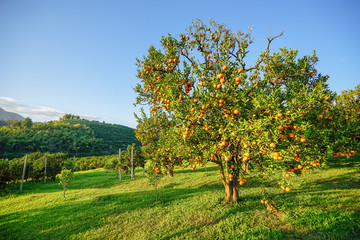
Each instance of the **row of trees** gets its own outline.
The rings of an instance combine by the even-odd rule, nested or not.
[[[73,169],[73,160],[68,158],[66,154],[62,153],[44,153],[36,152],[34,153],[28,154],[27,162],[27,166],[25,174],[25,179],[31,178],[32,180],[39,181],[43,180],[45,176],[45,157],[46,159],[46,179],[55,179],[56,175],[60,173],[63,168]],[[23,157],[17,158],[10,161],[6,159],[0,159],[0,188],[4,188],[7,184],[19,182],[22,178],[24,163],[25,156]]]
[[[298,51],[282,47],[278,52],[271,52],[271,43],[283,34],[268,38],[268,44],[257,60],[250,65],[246,60],[253,42],[250,31],[233,33],[227,26],[213,21],[207,26],[198,19],[188,29],[187,34],[183,34],[176,38],[169,35],[161,39],[161,48],[150,47],[146,56],[142,59],[137,59],[138,77],[141,81],[135,88],[137,95],[137,104],[147,105],[150,109],[149,117],[143,111],[141,116],[136,116],[138,123],[136,135],[143,145],[142,149],[147,158],[153,160],[153,170],[158,174],[165,171],[172,176],[174,166],[183,164],[193,169],[209,162],[215,163],[219,168],[220,177],[225,189],[224,202],[237,202],[239,198],[239,186],[245,184],[249,176],[255,176],[262,180],[275,172],[283,172],[284,179],[280,185],[286,192],[291,190],[291,173],[299,176],[305,171],[309,171],[323,164],[331,152],[336,156],[351,157],[359,147],[360,123],[360,86],[353,90],[347,91],[339,95],[329,89],[327,83],[328,77],[318,73],[316,66],[318,59],[315,53],[308,56],[298,57]]]
[[[80,171],[100,168],[104,168],[113,171],[118,175],[120,170],[124,174],[129,172],[131,168],[131,160],[133,157],[133,167],[144,167],[145,162],[142,154],[140,150],[135,148],[135,144],[129,145],[122,151],[121,158],[117,154],[113,155],[99,156],[83,157],[79,158],[71,157],[64,153],[45,153],[37,152],[28,154],[27,161],[27,166],[25,174],[25,180],[29,179],[36,181],[43,181],[46,171],[46,179],[55,179],[56,175],[60,173],[62,169],[70,169],[73,171]],[[10,160],[4,159],[0,159],[0,188],[3,188],[9,184],[19,182],[22,178],[23,169],[25,156]],[[131,148],[134,148],[132,156],[131,154]]]

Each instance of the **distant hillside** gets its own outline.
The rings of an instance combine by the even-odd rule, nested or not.
[[[10,112],[5,111],[5,110],[0,107],[0,120],[16,120],[23,121],[24,119],[25,118],[20,115],[16,113]]]
[[[93,121],[84,120],[72,115],[65,115],[61,120],[44,123],[36,123],[28,125],[23,124],[0,127],[0,158],[8,158],[10,159],[23,156],[24,154],[38,151],[41,152],[61,152],[80,157],[84,156],[107,155],[116,154],[119,148],[125,149],[127,145],[135,143],[138,148],[141,143],[135,138],[134,129],[120,125],[110,124]]]
[[[74,124],[79,124],[88,126],[92,131],[93,129],[96,138],[102,140],[101,144],[99,151],[105,153],[100,155],[117,153],[119,148],[125,149],[129,145],[133,143],[138,147],[142,144],[137,140],[135,136],[134,129],[126,126],[115,124],[102,123],[97,121],[92,121],[81,119],[68,119],[64,121]]]

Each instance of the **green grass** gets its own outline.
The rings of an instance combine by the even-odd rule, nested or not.
[[[224,192],[217,168],[211,165],[194,171],[177,168],[173,178],[165,177],[160,182],[160,202],[156,203],[154,189],[142,175],[142,169],[137,170],[135,180],[131,181],[128,176],[123,176],[123,181],[119,181],[113,172],[107,172],[101,169],[76,173],[74,180],[70,185],[65,200],[62,196],[62,190],[57,182],[39,183],[25,182],[23,193],[19,194],[17,190],[0,198],[0,239],[7,239],[360,239],[360,158],[349,159],[332,159],[325,168],[304,175],[296,180],[291,192],[286,193],[271,182],[269,190],[280,207],[279,213],[269,212],[261,202],[262,196],[253,178],[240,188],[241,203],[226,206],[220,203],[224,196]]]

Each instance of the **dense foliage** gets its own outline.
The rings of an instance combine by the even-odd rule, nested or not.
[[[107,155],[116,153],[119,148],[124,148],[128,145],[134,143],[140,145],[134,135],[133,129],[120,125],[102,123],[95,121],[88,121],[72,115],[68,114],[58,121],[52,121],[45,123],[32,123],[30,119],[26,119],[21,122],[14,122],[7,126],[0,127],[0,158],[13,158],[22,156],[27,153],[34,152],[61,152],[72,155],[80,156]]]
[[[46,170],[46,179],[55,179],[56,175],[60,173],[63,168],[73,169],[73,161],[67,157],[67,155],[63,153],[44,153],[36,152],[34,153],[28,154],[27,163],[25,174],[25,181],[29,178],[36,181],[42,180],[44,179],[45,165],[45,158],[47,159]],[[4,159],[0,159],[0,187],[3,188],[8,184],[20,181],[22,177],[25,156],[21,157],[10,160]]]
[[[317,72],[316,65],[318,61],[316,54],[300,57],[297,50],[282,48],[277,52],[272,53],[270,49],[271,42],[283,34],[268,38],[268,44],[255,63],[247,63],[247,57],[250,45],[254,43],[250,33],[244,33],[240,31],[236,34],[223,24],[212,22],[210,28],[198,19],[189,28],[187,34],[181,34],[179,38],[169,36],[161,38],[161,48],[150,47],[146,56],[137,60],[138,70],[138,77],[141,81],[134,90],[138,93],[137,103],[149,105],[151,111],[149,116],[138,117],[137,137],[144,145],[144,152],[154,160],[154,170],[160,172],[161,165],[171,175],[171,169],[177,164],[191,165],[193,170],[209,161],[217,164],[226,194],[224,202],[238,202],[239,185],[245,184],[249,175],[257,176],[262,182],[277,171],[283,172],[284,178],[279,184],[286,192],[291,190],[291,175],[301,176],[302,172],[316,168],[326,161],[329,151],[340,152],[348,156],[353,155],[358,147],[354,137],[359,135],[359,112],[358,95],[353,95],[344,99],[354,99],[348,104],[328,88],[327,83],[328,76],[324,76]],[[349,107],[344,110],[344,105]]]
[[[75,166],[74,170],[77,171],[82,171],[87,170],[100,168],[104,168],[108,161],[118,161],[118,155],[116,154],[113,155],[95,156],[91,156],[76,158],[75,161]]]

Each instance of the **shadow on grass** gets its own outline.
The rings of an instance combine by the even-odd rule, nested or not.
[[[258,196],[247,196],[245,200],[241,198],[239,202],[234,204],[230,204],[224,205],[220,208],[224,211],[219,212],[219,216],[215,219],[208,219],[201,216],[194,216],[191,220],[193,225],[178,231],[175,231],[167,236],[163,237],[159,239],[167,240],[175,238],[175,239],[180,238],[181,240],[181,236],[185,235],[192,232],[196,232],[200,230],[205,227],[212,227],[212,226],[216,228],[219,223],[224,222],[228,219],[236,218],[235,215],[243,213],[247,214],[259,208],[258,201]],[[220,205],[223,198],[220,198],[218,204]],[[213,239],[218,239],[215,235]],[[212,211],[210,206],[210,211]],[[248,214],[249,218],[252,218],[249,216]]]
[[[345,157],[341,157],[333,158],[335,157],[330,157],[326,163],[329,168],[360,168],[360,157],[357,153],[357,155],[353,156],[348,159]]]
[[[360,189],[360,178],[355,176],[355,172],[349,172],[351,173],[341,174],[343,175],[338,175],[335,177],[325,179],[321,179],[316,181],[312,181],[312,182],[306,185],[310,188],[316,188],[324,190],[343,189]]]
[[[86,201],[71,201],[71,198],[65,199],[55,206],[38,208],[39,209],[24,210],[9,214],[3,215],[0,218],[1,227],[0,232],[0,238],[11,239],[68,239],[85,232],[101,227],[105,224],[103,219],[115,215],[136,210],[151,208],[156,204],[164,206],[171,205],[173,201],[182,200],[186,199],[202,191],[208,191],[205,189],[182,189],[168,189],[160,190],[159,194],[160,202],[155,204],[155,195],[153,190],[133,192],[124,194],[111,194],[94,197],[90,200]]]

